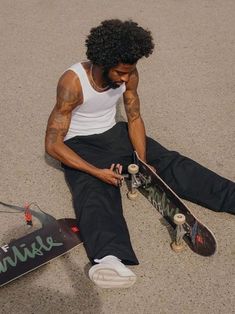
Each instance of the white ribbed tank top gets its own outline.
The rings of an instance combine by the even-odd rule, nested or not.
[[[109,89],[103,92],[98,92],[92,87],[90,83],[86,72],[84,68],[81,63],[77,63],[73,65],[67,70],[73,70],[79,78],[81,84],[83,95],[83,103],[77,107],[72,111],[72,116],[71,121],[68,132],[64,139],[64,141],[76,136],[81,135],[86,135],[99,134],[104,132],[111,128],[116,124],[115,120],[116,110],[116,105],[118,100],[125,91],[126,89],[125,83],[116,89]]]

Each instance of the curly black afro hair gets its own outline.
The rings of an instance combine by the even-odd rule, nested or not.
[[[86,44],[87,50],[86,54],[88,59],[94,64],[102,66],[105,68],[111,68],[120,63],[129,64],[135,64],[142,56],[148,57],[153,52],[154,46],[153,39],[149,30],[145,30],[136,23],[131,20],[125,21],[124,22],[117,19],[103,21],[98,27],[92,28],[86,40]]]

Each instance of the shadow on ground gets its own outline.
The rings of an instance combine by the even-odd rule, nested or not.
[[[78,265],[73,261],[70,252],[63,257],[59,258],[60,263],[52,262],[16,280],[1,288],[1,296],[3,300],[8,299],[7,303],[2,302],[1,311],[2,314],[11,314],[15,313],[24,314],[35,313],[39,314],[52,313],[87,313],[91,314],[94,313],[98,314],[101,313],[101,305],[98,293],[94,290],[94,286],[83,270],[79,269]],[[53,273],[46,274],[51,270]],[[84,269],[87,269],[87,264]],[[47,276],[47,281],[44,278]],[[43,275],[44,279],[41,278]]]

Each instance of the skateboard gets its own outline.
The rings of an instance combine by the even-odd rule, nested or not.
[[[39,212],[32,210],[32,215],[36,216],[41,221],[42,227],[20,238],[11,240],[9,243],[2,244],[0,247],[0,287],[38,268],[56,258],[63,255],[82,243],[79,236],[79,229],[77,228],[76,219],[66,218],[57,220],[52,216],[42,211]],[[18,206],[13,206],[0,202],[2,205],[22,211],[25,209]]]
[[[172,243],[171,246],[174,251],[179,252],[183,250],[185,246],[183,239],[187,243],[190,248],[196,253],[203,256],[210,256],[216,253],[217,246],[216,239],[212,232],[193,215],[188,208],[177,195],[145,162],[141,160],[136,152],[134,154],[134,164],[129,165],[128,171],[131,176],[131,188],[128,194],[128,199],[135,199],[137,195],[137,190],[139,190],[151,203],[166,220],[175,230],[175,239]]]

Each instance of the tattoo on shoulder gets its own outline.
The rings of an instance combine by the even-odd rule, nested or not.
[[[77,93],[73,92],[68,88],[61,85],[59,87],[58,85],[57,93],[57,97],[61,100],[66,102],[73,103],[77,101],[78,100],[78,96]]]

